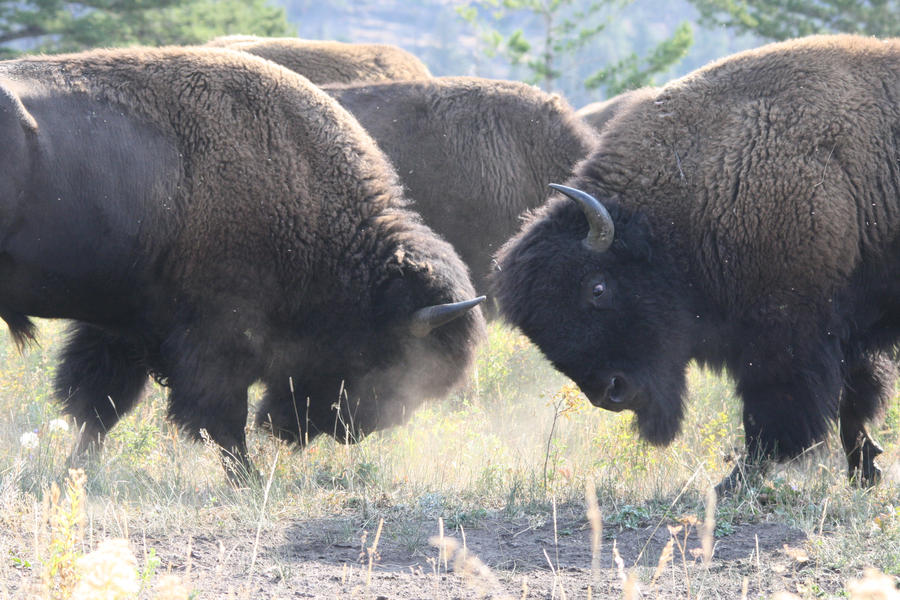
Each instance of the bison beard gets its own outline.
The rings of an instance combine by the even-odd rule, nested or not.
[[[149,372],[169,388],[168,416],[195,438],[204,430],[234,462],[227,472],[236,479],[254,471],[248,459],[244,429],[248,410],[247,387],[259,380],[269,388],[258,421],[270,424],[278,435],[292,427],[302,443],[294,403],[308,408],[319,430],[331,429],[341,388],[358,407],[358,436],[403,421],[425,398],[443,395],[463,377],[484,326],[466,269],[451,248],[408,210],[391,166],[353,118],[304,78],[262,59],[223,49],[119,49],[8,61],[0,65],[0,128],[9,151],[0,163],[0,313],[18,343],[34,337],[29,315],[74,320],[54,383],[64,409],[82,430],[73,458],[99,445],[107,431],[138,402]],[[297,395],[290,394],[290,381],[297,382]]]
[[[599,407],[637,412],[639,432],[651,441],[667,443],[679,426],[682,385],[677,377],[692,359],[733,375],[743,404],[746,451],[752,467],[797,456],[823,440],[837,419],[851,480],[864,485],[877,484],[881,471],[873,461],[881,451],[864,426],[882,412],[896,377],[891,358],[900,336],[900,201],[900,42],[849,36],[822,36],[771,45],[718,61],[662,88],[635,95],[604,128],[595,153],[581,164],[569,187],[558,188],[567,198],[553,196],[499,252],[494,284],[502,315],[525,331],[559,369],[572,378]],[[742,479],[740,467],[718,486],[727,493]]]

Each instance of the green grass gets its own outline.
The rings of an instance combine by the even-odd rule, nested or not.
[[[235,490],[226,482],[216,449],[187,441],[165,419],[165,392],[151,385],[143,402],[114,428],[98,461],[88,469],[86,486],[89,526],[94,540],[81,543],[85,554],[102,538],[143,536],[164,537],[175,532],[273,530],[281,523],[344,516],[373,523],[388,517],[395,525],[386,535],[411,550],[425,546],[428,538],[414,523],[441,518],[448,529],[470,529],[495,516],[548,522],[555,504],[583,514],[585,486],[594,485],[606,526],[615,530],[635,529],[690,514],[703,516],[705,491],[730,470],[733,458],[743,445],[738,403],[730,380],[690,367],[688,409],[682,433],[668,448],[655,448],[637,440],[630,415],[609,413],[592,407],[569,381],[551,368],[532,344],[516,332],[494,323],[470,381],[450,397],[425,404],[406,425],[368,436],[357,444],[346,446],[321,438],[301,453],[257,431],[250,431],[251,458],[272,480],[251,490]],[[773,521],[801,529],[809,537],[804,550],[811,556],[797,577],[809,582],[807,597],[819,597],[812,583],[839,578],[842,582],[860,575],[864,566],[900,574],[900,491],[896,477],[874,490],[860,491],[846,486],[844,461],[836,435],[829,442],[808,457],[778,469],[762,485],[718,506],[715,530],[719,537],[728,536],[740,523]],[[20,355],[9,341],[0,343],[4,366],[0,374],[0,524],[23,534],[3,539],[0,581],[18,577],[35,581],[51,554],[38,535],[52,484],[62,486],[72,434],[50,425],[60,414],[51,394],[55,357],[63,337],[60,323],[41,322],[41,345]],[[900,404],[895,397],[884,423],[873,432],[886,448],[880,464],[897,468],[900,457]],[[161,570],[155,554],[138,561],[144,591]],[[37,434],[36,447],[22,446],[22,435]],[[251,400],[259,400],[260,389],[251,389]]]

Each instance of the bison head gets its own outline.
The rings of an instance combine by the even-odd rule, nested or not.
[[[505,245],[497,255],[498,267],[493,283],[502,315],[531,338],[558,369],[573,379],[594,405],[613,411],[632,410],[637,414],[637,426],[642,437],[655,444],[669,443],[680,427],[686,366],[691,357],[696,317],[691,289],[671,256],[653,235],[648,218],[629,212],[610,200],[606,206],[586,192],[562,186],[552,186],[569,198],[554,198],[532,216],[520,233]]]
[[[400,241],[382,254],[372,253],[369,270],[358,275],[367,285],[359,285],[350,277],[344,304],[330,303],[303,324],[307,334],[301,347],[278,353],[286,362],[273,369],[274,377],[267,384],[267,394],[257,415],[258,424],[272,427],[280,437],[302,443],[320,433],[330,434],[340,441],[356,441],[368,433],[405,422],[423,401],[444,396],[462,379],[473,359],[476,345],[485,336],[483,316],[477,306],[485,297],[476,297],[466,268],[449,245],[417,222],[407,223]]]

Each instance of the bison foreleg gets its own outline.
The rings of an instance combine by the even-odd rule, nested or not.
[[[294,391],[293,381],[286,377],[275,380],[266,380],[267,388],[256,414],[255,421],[256,426],[269,430],[277,438],[305,447],[319,432],[317,428],[311,419],[309,399],[300,390]]]
[[[729,475],[723,478],[714,488],[717,496],[720,499],[732,496],[737,490],[745,485],[755,483],[761,480],[769,470],[771,466],[771,461],[757,454],[757,455],[742,457],[738,459],[735,466]]]
[[[170,336],[161,349],[170,391],[169,402],[169,416],[193,437],[213,441],[220,447],[226,474],[231,481],[242,486],[259,476],[248,456],[245,431],[248,412],[247,388],[254,381],[256,364],[241,335],[229,336],[220,323],[194,324]]]

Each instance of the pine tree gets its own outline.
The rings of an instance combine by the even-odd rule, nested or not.
[[[295,34],[287,21],[284,10],[268,5],[267,0],[84,0],[75,2],[59,0],[0,0],[0,57],[7,58],[23,51],[54,52],[74,51],[99,46],[186,44],[201,43],[214,36],[236,33],[270,36]]]
[[[771,40],[780,40],[818,33],[855,33],[887,37],[900,35],[900,0],[689,0],[700,12],[702,24],[708,26],[723,26],[741,33],[752,33]]]
[[[631,0],[599,0],[587,3],[574,0],[478,0],[457,9],[458,14],[475,28],[486,56],[504,56],[511,64],[525,67],[526,75],[522,78],[531,83],[538,84],[547,91],[555,91],[556,82],[562,74],[560,65],[563,59],[577,57],[606,32],[618,12],[628,4]],[[690,23],[684,22],[675,31],[672,37],[663,41],[644,57],[634,54],[589,76],[585,82],[587,89],[605,88],[607,96],[652,83],[654,75],[665,72],[685,56],[693,41]],[[529,34],[524,27],[518,27],[509,33],[501,33],[501,29],[510,30],[511,24],[525,20],[530,23]]]

